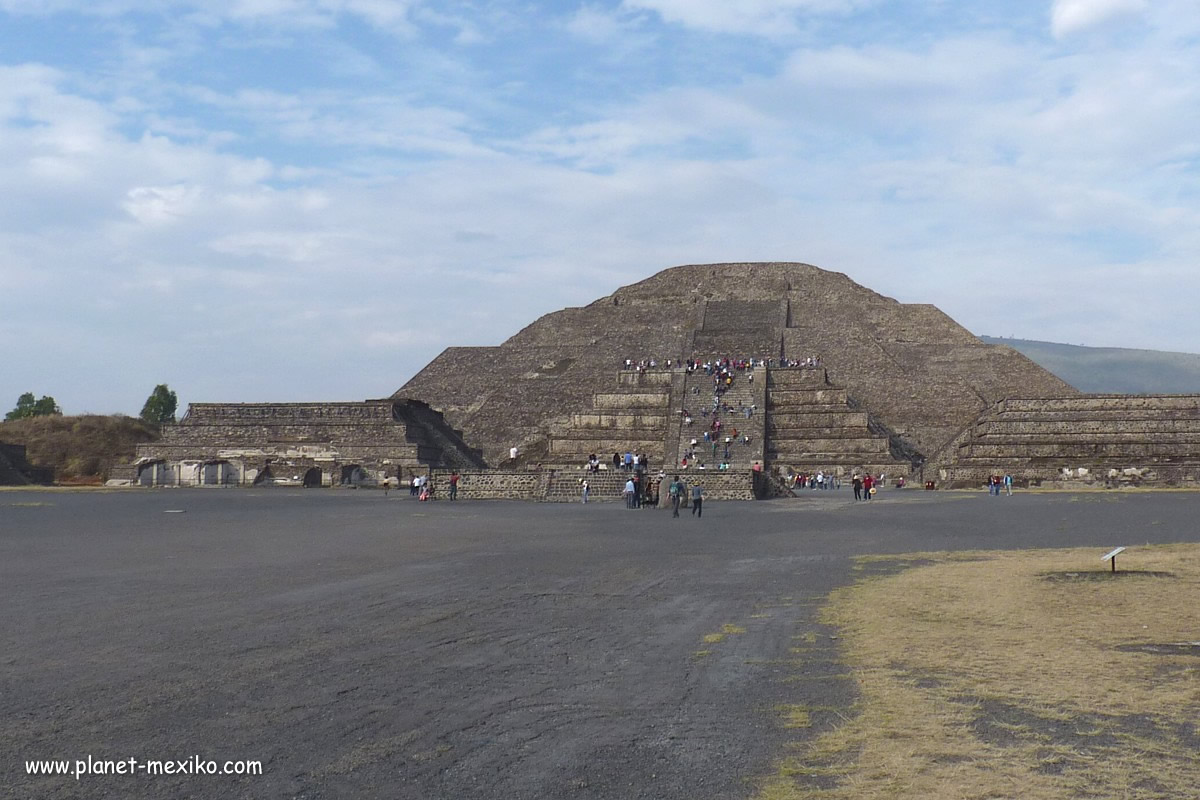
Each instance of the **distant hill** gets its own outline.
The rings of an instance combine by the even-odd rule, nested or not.
[[[1036,363],[1082,391],[1090,393],[1200,393],[1200,354],[1120,348],[1097,348],[1039,341],[979,336],[986,343],[1004,345],[1015,349]]]
[[[53,470],[55,480],[61,482],[103,482],[111,466],[132,461],[137,444],[157,440],[159,432],[138,419],[117,415],[110,416],[98,415],[64,416],[55,415],[26,418],[0,423],[0,441],[26,446],[28,462],[34,466]]]

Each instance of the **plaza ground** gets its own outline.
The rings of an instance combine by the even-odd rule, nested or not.
[[[854,778],[846,762],[819,781],[795,784],[796,761],[862,716],[864,698],[840,626],[862,623],[852,615],[830,616],[829,597],[871,575],[898,575],[906,565],[876,556],[923,552],[1093,548],[1095,557],[1118,545],[1130,545],[1129,568],[1137,566],[1138,544],[1196,542],[1200,496],[1191,493],[1031,494],[994,498],[982,493],[885,492],[873,503],[854,504],[847,490],[761,503],[707,502],[703,519],[611,504],[416,503],[405,494],[317,490],[160,490],[0,493],[0,755],[0,797],[752,798],[768,791],[819,791]],[[262,776],[26,776],[25,760],[98,758],[262,760]]]

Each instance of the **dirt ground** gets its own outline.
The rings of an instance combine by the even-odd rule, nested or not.
[[[982,493],[889,492],[856,506],[845,491],[763,503],[706,503],[703,520],[606,504],[539,505],[497,502],[419,503],[379,492],[215,489],[69,493],[0,492],[0,797],[750,798],[762,791],[784,759],[857,716],[862,701],[837,629],[820,615],[832,592],[862,577],[858,556],[933,551],[1090,547],[1099,554],[1118,545],[1196,541],[1200,495],[1177,493],[988,496]],[[85,758],[262,760],[262,776],[142,775],[28,776],[26,760]]]

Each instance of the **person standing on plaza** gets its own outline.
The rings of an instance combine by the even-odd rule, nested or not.
[[[1003,484],[1008,496],[1012,496],[1013,479],[1011,473],[1006,473],[1003,478]]]
[[[636,491],[633,479],[630,477],[626,482],[623,493],[625,497],[627,508],[633,508],[634,491]]]
[[[679,517],[679,509],[682,496],[683,487],[678,474],[676,474],[669,486],[669,495],[673,512],[673,517]]]
[[[860,501],[862,499],[863,479],[858,474],[854,474],[852,478],[854,497],[856,501]]]
[[[692,507],[692,515],[702,517],[702,512],[703,488],[698,484],[694,484],[691,489]]]
[[[870,501],[875,482],[873,476],[868,472],[863,479],[864,500]]]
[[[449,500],[454,501],[457,499],[458,487],[461,477],[455,469],[449,477]]]
[[[589,494],[589,483],[587,479],[583,479],[581,484],[582,494],[582,503],[587,505]]]

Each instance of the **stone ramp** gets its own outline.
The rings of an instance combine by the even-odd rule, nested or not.
[[[396,418],[403,420],[406,426],[406,437],[425,449],[438,453],[436,466],[445,468],[470,469],[479,469],[486,466],[481,451],[471,447],[464,441],[461,432],[450,427],[440,413],[433,412],[427,405],[416,403],[406,403],[396,406]]]

